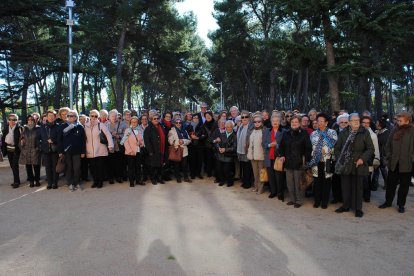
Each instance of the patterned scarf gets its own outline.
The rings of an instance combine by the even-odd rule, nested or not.
[[[352,148],[358,130],[354,131],[350,128],[350,132],[348,137],[343,147],[335,166],[335,173],[338,174],[349,174],[352,172],[346,170],[346,165],[350,162],[352,162],[351,158],[353,151],[353,146]]]

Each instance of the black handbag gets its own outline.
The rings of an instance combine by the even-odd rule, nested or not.
[[[100,139],[100,143],[103,144],[107,145],[108,143],[107,137],[106,137],[105,133],[102,132],[100,128],[100,123],[98,123],[99,135]]]
[[[335,173],[335,160],[331,158],[329,159],[327,159],[325,163],[325,172],[330,173]]]

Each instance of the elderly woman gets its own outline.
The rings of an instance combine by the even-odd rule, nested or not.
[[[314,177],[314,203],[313,207],[317,208],[321,205],[322,209],[326,209],[328,205],[330,194],[333,173],[330,171],[326,171],[326,163],[332,161],[333,157],[334,146],[338,140],[337,133],[333,130],[328,128],[329,119],[327,115],[323,113],[317,114],[316,121],[318,124],[318,129],[311,134],[310,138],[312,145],[312,158],[308,165],[308,166],[312,168],[312,173]]]
[[[107,110],[103,109],[99,111],[100,115],[99,120],[101,123],[106,123],[108,119],[109,114]]]
[[[291,120],[291,126],[290,130],[284,132],[282,138],[279,150],[286,173],[286,178],[290,199],[287,205],[292,205],[296,208],[300,208],[303,203],[303,191],[301,191],[300,182],[300,178],[306,162],[310,161],[311,157],[312,147],[308,133],[300,127],[301,119],[300,115],[295,115]]]
[[[263,185],[264,183],[260,181],[260,172],[264,167],[264,150],[262,146],[263,138],[263,118],[259,112],[253,116],[253,121],[254,127],[251,132],[247,140],[248,144],[247,157],[251,162],[254,178],[254,187],[253,191],[254,191],[258,194],[262,194],[264,191]]]
[[[171,161],[173,168],[174,166],[174,171],[177,183],[182,183],[181,176],[181,171],[185,182],[192,182],[188,177],[188,146],[191,142],[191,139],[186,130],[182,126],[183,122],[181,118],[176,118],[174,121],[174,125],[171,129],[168,134],[168,141],[169,145],[175,148],[181,147],[183,151],[183,155],[181,161],[177,162],[178,161]]]
[[[203,152],[204,170],[207,175],[207,177],[211,177],[213,173],[214,161],[214,155],[213,142],[212,144],[214,130],[215,130],[217,126],[213,116],[213,113],[211,111],[207,111],[204,115],[205,115],[205,121],[202,125],[205,131],[206,135],[206,140],[203,147]],[[198,113],[197,115],[200,119],[201,118]]]
[[[234,159],[237,155],[236,154],[237,142],[236,135],[233,130],[234,126],[234,122],[230,120],[225,122],[225,131],[220,133],[219,137],[215,138],[215,145],[217,152],[217,160],[219,164],[217,167],[218,171],[218,178],[219,186],[223,186],[226,182],[228,187],[233,186],[234,178]]]
[[[114,149],[114,145],[113,141],[112,136],[105,124],[100,122],[99,119],[100,114],[98,110],[91,110],[89,115],[90,119],[90,122],[86,124],[85,128],[86,138],[86,156],[89,161],[90,167],[94,182],[93,183],[92,188],[102,188],[103,186],[105,167],[105,162],[107,158],[108,154],[108,150],[113,153]],[[100,136],[102,132],[106,138],[107,144],[101,143]]]
[[[350,208],[354,208],[356,217],[362,217],[363,215],[362,207],[363,187],[363,178],[369,174],[368,165],[372,160],[374,156],[374,146],[369,133],[360,123],[360,118],[358,113],[352,113],[349,117],[350,127],[342,131],[339,136],[334,150],[336,162],[335,169],[335,173],[341,176],[341,181],[343,201],[343,205],[334,212],[338,213],[349,212]]]
[[[191,143],[188,147],[189,153],[189,159],[190,171],[191,179],[195,179],[195,177],[202,179],[204,178],[201,173],[203,161],[203,150],[205,146],[207,135],[205,128],[199,123],[199,118],[197,114],[193,114],[192,121],[190,125],[188,125],[186,129],[189,134],[191,139]]]
[[[20,143],[20,147],[21,151],[20,156],[19,163],[26,166],[26,170],[29,183],[31,188],[40,186],[40,167],[41,163],[40,158],[40,151],[38,141],[36,137],[40,127],[36,123],[35,119],[32,114],[27,117],[27,125],[25,125],[23,130],[21,134]]]
[[[134,187],[135,184],[140,185],[145,185],[142,178],[142,161],[143,163],[142,154],[144,146],[144,139],[143,135],[144,131],[141,126],[138,125],[138,117],[133,116],[130,121],[130,127],[126,129],[120,144],[125,147],[125,156],[127,156],[130,187]]]
[[[254,126],[250,122],[250,115],[248,111],[243,110],[241,113],[241,124],[237,132],[237,154],[240,166],[240,176],[242,183],[242,188],[248,189],[252,187],[253,177],[253,173],[252,169],[251,162],[247,157],[248,140],[247,139],[251,132]]]
[[[20,147],[19,149],[20,137],[22,130],[22,128],[18,122],[18,114],[9,114],[8,119],[8,125],[5,126],[2,132],[3,134],[1,138],[2,140],[1,144],[3,155],[8,157],[10,168],[12,169],[14,181],[12,185],[13,188],[18,188],[20,184],[19,169]]]
[[[270,192],[269,198],[273,198],[277,196],[279,200],[284,201],[284,181],[285,177],[284,172],[279,172],[274,170],[274,163],[277,156],[278,158],[278,149],[280,145],[283,134],[280,124],[281,119],[280,115],[273,115],[271,118],[271,124],[272,128],[264,131],[263,142],[263,147],[265,150],[264,155],[265,159],[265,165],[268,172]]]
[[[402,112],[397,115],[397,125],[390,134],[385,149],[385,153],[388,170],[388,175],[386,187],[385,203],[384,203],[378,207],[382,209],[391,207],[394,199],[397,186],[399,184],[397,203],[399,213],[405,213],[405,206],[411,180],[411,173],[413,169],[414,143],[414,128],[412,124],[412,117],[410,113],[406,112]]]
[[[40,144],[42,153],[42,159],[46,168],[46,175],[48,182],[47,189],[58,189],[58,184],[59,176],[56,172],[56,168],[58,157],[58,137],[61,130],[60,126],[55,122],[56,118],[56,112],[53,110],[49,110],[47,113],[47,120],[45,124],[41,126],[38,132],[37,138]],[[67,112],[65,116],[66,119]]]
[[[215,148],[214,155],[214,167],[215,175],[215,183],[219,183],[220,182],[219,177],[220,179],[220,168],[219,168],[221,165],[218,159],[218,155],[219,153],[217,150],[217,143],[219,143],[221,134],[225,133],[226,131],[225,125],[227,120],[223,119],[219,119],[218,122],[217,126],[211,136],[212,142],[215,145],[214,150]]]
[[[144,134],[144,142],[148,155],[147,163],[151,169],[151,181],[153,185],[157,185],[157,182],[161,184],[165,183],[161,176],[162,176],[162,168],[166,161],[167,155],[167,135],[165,129],[159,122],[159,117],[157,113],[153,113],[150,117],[151,117],[151,124],[145,129]]]
[[[68,107],[63,107],[59,109],[58,112],[56,120],[56,123],[60,125],[66,122],[67,120],[67,115],[70,110]]]
[[[67,115],[67,122],[61,125],[61,130],[59,134],[58,146],[59,150],[59,156],[65,155],[66,173],[66,180],[70,191],[74,191],[77,189],[81,190],[80,182],[81,174],[81,158],[84,158],[86,150],[85,146],[86,142],[85,140],[86,138],[84,128],[78,121],[78,113],[74,110],[70,110]]]
[[[123,183],[122,172],[123,172],[122,168],[123,154],[121,150],[121,146],[120,143],[123,137],[124,133],[128,126],[126,126],[123,122],[118,119],[118,112],[115,108],[109,112],[108,120],[106,123],[106,125],[110,133],[111,133],[114,145],[114,152],[108,154],[107,170],[110,184],[114,184],[115,178],[118,183]]]
[[[85,155],[82,159],[81,157],[81,179],[84,181],[89,181],[88,175],[89,167],[88,160]],[[85,115],[83,114],[79,116],[79,123],[84,127],[87,122],[89,122],[89,118]]]

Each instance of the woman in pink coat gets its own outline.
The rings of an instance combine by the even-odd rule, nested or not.
[[[98,110],[91,110],[89,116],[90,118],[90,122],[85,124],[86,144],[86,157],[89,159],[90,167],[94,182],[91,188],[102,188],[103,184],[105,168],[105,161],[108,155],[108,150],[113,153],[114,147],[112,136],[107,127],[104,123],[99,123],[99,118],[100,114]],[[100,135],[101,131],[107,139],[107,144],[102,144],[100,140]]]
[[[144,145],[143,135],[143,131],[142,127],[138,125],[138,117],[133,116],[130,121],[130,127],[125,130],[123,139],[121,141],[121,145],[123,145],[125,149],[125,154],[127,159],[128,165],[128,170],[130,185],[130,187],[134,187],[135,183],[139,185],[145,185],[142,179],[142,157]]]

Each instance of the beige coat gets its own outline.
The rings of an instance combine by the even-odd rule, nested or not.
[[[175,127],[172,127],[168,134],[168,141],[169,145],[173,145],[176,147],[180,146],[179,144],[179,138],[176,130]],[[184,143],[181,147],[183,148],[183,157],[189,156],[188,155],[188,147],[187,147],[191,142],[191,140],[189,139],[183,139]]]
[[[108,141],[108,145],[102,144],[101,145],[100,140],[98,124],[91,126],[91,122],[85,124],[86,144],[86,158],[93,158],[97,157],[108,156],[108,148],[114,148],[114,144],[113,141],[112,136],[107,127],[104,123],[100,123],[100,129],[105,135]]]
[[[251,133],[249,138],[248,145],[247,158],[250,160],[257,160],[259,161],[264,160],[264,151],[262,146],[263,130],[261,129],[258,130],[254,129]]]

